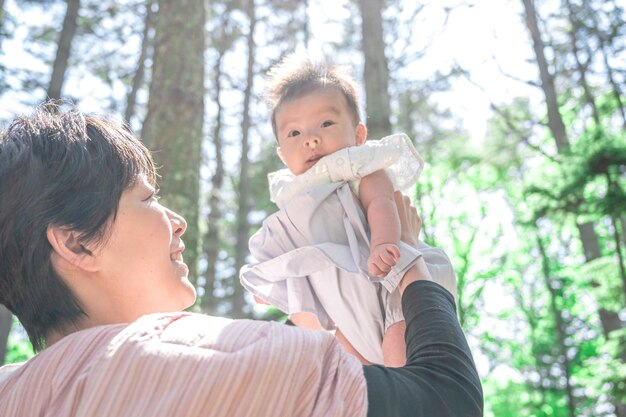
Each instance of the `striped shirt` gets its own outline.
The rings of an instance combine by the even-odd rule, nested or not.
[[[323,332],[313,332],[275,323],[246,320],[233,320],[188,313],[150,314],[129,325],[111,325],[91,328],[68,335],[20,366],[0,369],[0,400],[0,417],[36,416],[119,417],[269,416],[365,416],[367,412],[367,389],[362,366],[355,358],[345,353],[333,336]]]

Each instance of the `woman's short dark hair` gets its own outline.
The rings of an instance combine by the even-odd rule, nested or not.
[[[81,243],[98,246],[106,241],[111,220],[115,218],[122,192],[134,183],[138,175],[145,174],[153,184],[156,176],[153,160],[144,145],[127,130],[104,118],[84,115],[76,107],[48,102],[37,108],[31,116],[15,118],[6,131],[0,133],[0,302],[19,318],[36,350],[44,348],[46,335],[55,330],[62,330],[75,323],[86,314],[79,301],[51,265],[51,246],[47,238],[48,226],[62,226],[79,233]]]

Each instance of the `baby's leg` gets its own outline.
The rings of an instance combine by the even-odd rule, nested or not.
[[[384,362],[384,365],[388,367],[403,367],[406,363],[406,347],[404,338],[406,329],[405,321],[400,321],[391,325],[384,334],[382,346]]]
[[[358,352],[341,332],[339,329],[336,329],[335,336],[346,352],[354,356],[364,365],[371,365],[371,363],[369,362],[361,355]]]

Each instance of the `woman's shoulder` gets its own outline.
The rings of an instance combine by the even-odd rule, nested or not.
[[[193,313],[183,313],[174,315],[156,315],[146,316],[127,328],[128,337],[122,334],[122,338],[130,340],[139,339],[145,341],[148,332],[152,332],[154,340],[163,343],[217,351],[226,354],[230,353],[234,354],[242,350],[251,350],[275,349],[281,347],[301,344],[308,345],[326,345],[333,341],[332,335],[322,332],[311,332],[274,322],[243,319],[232,319]]]
[[[11,364],[5,365],[0,367],[0,384],[5,380],[9,378],[13,373],[21,367],[24,363],[14,363],[16,364]]]

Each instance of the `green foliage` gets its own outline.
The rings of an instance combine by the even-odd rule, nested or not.
[[[531,410],[528,409],[529,395],[526,385],[522,383],[511,380],[498,381],[497,379],[486,379],[483,383],[484,396],[488,405],[487,417],[522,417],[531,416]]]
[[[34,356],[34,352],[32,346],[28,340],[18,338],[13,335],[9,338],[7,349],[7,354],[5,360],[5,364],[9,364],[23,362]]]
[[[617,216],[626,211],[626,200],[625,181],[623,173],[626,168],[626,133],[610,134],[598,126],[587,130],[571,148],[560,154],[558,159],[546,162],[531,175],[525,194],[534,207],[533,221],[542,217],[569,214],[581,215],[588,219],[597,219],[603,216]]]
[[[579,266],[572,266],[568,271],[574,278],[583,291],[586,291],[592,294],[597,303],[607,310],[618,312],[623,308],[622,284],[617,263],[614,256],[604,256]]]
[[[551,14],[540,16],[560,113],[566,127],[569,150],[556,149],[553,136],[546,125],[545,103],[538,103],[534,93],[492,103],[493,114],[484,138],[471,138],[446,101],[437,99],[460,85],[458,76],[470,78],[474,75],[455,66],[438,69],[420,80],[424,51],[420,50],[421,15],[401,12],[420,8],[405,0],[393,0],[385,16],[394,128],[411,136],[427,164],[416,188],[416,203],[424,221],[423,240],[448,252],[457,273],[460,318],[476,356],[487,362],[487,370],[482,369],[487,416],[568,416],[564,374],[566,357],[577,415],[604,416],[593,407],[626,397],[625,332],[618,329],[605,338],[598,316],[598,309],[623,314],[622,288],[613,233],[615,220],[626,212],[626,140],[620,106],[626,99],[610,80],[602,52],[606,51],[617,87],[623,89],[625,43],[623,9],[614,0],[571,2],[575,15],[571,20],[564,2],[549,5]],[[85,88],[85,92],[70,91],[80,99],[99,101],[99,111],[120,112],[134,76],[147,4],[141,0],[118,1],[82,1],[77,36],[72,51],[68,81]],[[221,195],[220,241],[215,293],[219,299],[216,312],[226,314],[237,280],[234,266],[237,201],[237,175],[242,103],[241,92],[246,88],[243,39],[248,30],[243,1],[209,1],[206,57],[224,51],[222,95],[225,180]],[[252,100],[250,191],[246,197],[252,208],[249,214],[251,234],[276,207],[268,199],[266,174],[280,167],[264,108],[259,100],[261,74],[285,52],[300,48],[309,28],[304,3],[313,11],[316,3],[281,1],[257,2],[261,23],[257,29],[256,77]],[[54,54],[65,3],[16,2],[19,13],[7,16],[1,34],[11,40],[22,26],[28,36],[21,46],[40,65],[16,66],[11,58],[0,61],[0,91],[14,107],[9,91],[22,91],[18,100],[31,104],[42,99],[48,75],[46,68]],[[353,74],[360,75],[360,27],[354,2],[348,2],[345,19],[333,16],[338,35],[334,45],[324,45],[321,50],[339,61],[357,63]],[[576,223],[593,220],[601,257],[586,264]],[[579,41],[579,58],[588,72],[589,89],[600,119],[596,121],[567,37],[575,30]],[[33,355],[28,341],[11,336],[7,361],[17,363]],[[215,123],[215,87],[208,84],[205,99],[207,125]],[[145,112],[147,82],[140,86],[136,123]],[[178,172],[197,153],[187,152],[181,165],[166,161],[161,164]],[[271,307],[260,314],[262,319],[284,320],[283,313]],[[205,63],[206,79],[213,81],[216,70],[208,59]],[[26,21],[19,19],[29,10],[38,10],[39,18]],[[463,17],[452,9],[447,10],[450,26]],[[146,79],[153,78],[153,60],[148,58]],[[454,90],[454,100],[465,90]],[[203,164],[213,159],[203,154]],[[535,2],[540,9],[549,3]],[[171,103],[171,93],[162,101]],[[177,111],[177,119],[187,112]],[[544,248],[538,248],[537,235]]]

